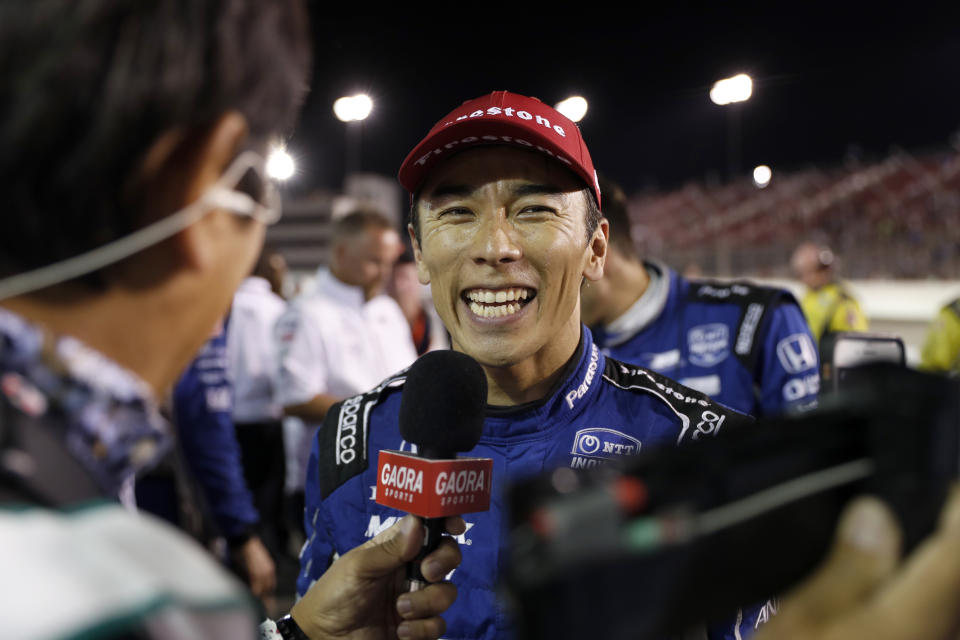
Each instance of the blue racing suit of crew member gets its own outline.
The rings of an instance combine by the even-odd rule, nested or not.
[[[464,560],[451,578],[458,590],[458,598],[445,615],[448,639],[509,638],[510,625],[495,596],[495,586],[505,560],[508,523],[503,489],[511,482],[557,467],[589,468],[606,459],[711,436],[751,419],[711,401],[704,395],[657,374],[609,359],[594,345],[590,331],[584,328],[580,345],[553,390],[541,401],[510,407],[488,407],[480,442],[468,455],[493,459],[493,493],[489,512],[467,514],[467,532],[458,538]],[[307,474],[305,521],[307,540],[301,555],[301,572],[296,585],[301,596],[336,557],[392,525],[404,513],[375,503],[377,452],[384,449],[412,449],[399,435],[398,416],[404,382],[403,373],[388,379],[371,392],[347,399],[330,410],[314,441]],[[744,628],[755,621],[744,617]]]
[[[175,386],[173,400],[174,420],[178,427],[178,436],[188,465],[204,493],[206,501],[221,532],[232,546],[245,542],[255,531],[260,518],[244,479],[240,450],[231,414],[232,404],[232,386],[227,373],[226,348],[226,332],[224,329],[206,343]]]
[[[716,401],[748,414],[759,416],[813,408],[819,388],[819,368],[817,351],[810,330],[794,297],[788,291],[742,282],[689,281],[663,265],[648,261],[643,264],[651,278],[647,290],[625,314],[606,327],[593,329],[596,342],[604,352],[617,359],[652,369],[706,394]]]

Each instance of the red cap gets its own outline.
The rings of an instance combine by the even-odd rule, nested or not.
[[[600,201],[600,190],[591,157],[577,125],[559,112],[537,99],[505,91],[497,91],[488,95],[468,101],[440,120],[408,155],[401,166],[398,177],[402,186],[412,194],[418,190],[429,173],[436,164],[465,148],[478,145],[511,145],[543,153],[556,159],[580,177],[593,190],[599,207]]]

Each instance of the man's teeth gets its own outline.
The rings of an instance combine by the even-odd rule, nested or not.
[[[515,303],[491,306],[487,306],[471,301],[469,306],[472,312],[479,316],[489,318],[500,317],[514,314],[520,311],[521,305]]]
[[[481,317],[492,318],[511,315],[519,312],[522,307],[521,301],[531,298],[532,292],[524,288],[514,288],[502,290],[486,290],[474,289],[467,293],[470,308],[473,313]]]
[[[492,290],[481,290],[477,289],[469,291],[467,294],[468,299],[474,302],[486,303],[488,304],[495,303],[500,303],[517,300],[526,300],[530,294],[529,290],[521,288],[501,290],[494,291]]]

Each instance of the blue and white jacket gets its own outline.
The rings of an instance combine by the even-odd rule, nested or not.
[[[445,615],[448,639],[509,638],[511,625],[496,599],[495,586],[506,556],[508,525],[504,489],[512,482],[558,467],[587,468],[616,457],[711,436],[750,419],[712,401],[704,395],[657,374],[607,358],[594,343],[590,331],[584,328],[580,345],[554,389],[541,401],[510,407],[488,407],[480,443],[466,455],[493,458],[493,491],[489,512],[466,514],[467,532],[458,538],[464,560],[451,579],[458,589],[458,598]],[[398,414],[404,383],[402,371],[368,393],[347,399],[330,410],[314,442],[307,474],[305,519],[307,542],[302,552],[298,591],[302,595],[334,559],[393,524],[403,513],[375,503],[377,451],[384,449],[412,449],[399,435]],[[745,628],[754,621],[742,620]]]
[[[705,393],[718,402],[753,416],[771,415],[814,407],[819,389],[819,361],[813,338],[799,305],[788,291],[743,282],[688,281],[671,269],[654,262],[644,262],[652,281],[644,295],[622,316],[606,327],[593,329],[597,345],[610,356],[651,369]]]

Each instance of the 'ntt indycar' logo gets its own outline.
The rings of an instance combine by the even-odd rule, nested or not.
[[[612,457],[633,455],[639,452],[641,445],[639,440],[616,430],[598,427],[585,429],[578,431],[575,436],[572,451],[573,456],[570,467],[575,468],[591,468]]]

